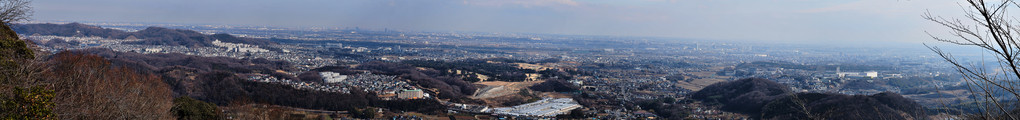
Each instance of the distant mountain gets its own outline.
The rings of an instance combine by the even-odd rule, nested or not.
[[[123,39],[123,37],[127,37],[130,33],[124,31],[106,28],[102,28],[97,26],[92,26],[78,23],[58,24],[53,24],[47,23],[45,24],[15,24],[11,26],[15,31],[20,34],[33,35],[43,35],[66,36],[96,36],[103,37],[118,38]]]
[[[767,79],[755,78],[747,78],[739,80],[717,83],[691,94],[691,98],[711,104],[720,104],[722,110],[752,115],[756,118],[767,119],[846,119],[850,120],[861,119],[926,119],[923,107],[919,104],[896,93],[887,92],[871,95],[851,95],[832,93],[793,93],[786,86]]]
[[[18,33],[29,35],[44,35],[67,36],[92,36],[116,39],[144,39],[141,41],[127,42],[127,44],[162,45],[197,47],[206,47],[213,46],[212,41],[218,40],[231,43],[240,43],[263,46],[276,44],[276,43],[265,39],[247,38],[242,38],[220,33],[219,34],[207,35],[191,30],[177,29],[172,29],[157,27],[149,27],[145,29],[134,32],[127,32],[113,29],[105,28],[77,23],[59,24],[50,24],[17,24],[11,27]]]

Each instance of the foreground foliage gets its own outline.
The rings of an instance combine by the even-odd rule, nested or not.
[[[186,97],[178,97],[173,100],[174,105],[172,109],[174,115],[178,117],[178,119],[183,120],[209,120],[222,119],[220,111],[215,104],[213,104],[193,99],[194,98]]]
[[[53,119],[55,116],[53,109],[54,104],[52,100],[54,97],[54,91],[38,86],[25,89],[18,87],[14,88],[13,92],[13,96],[4,97],[0,102],[0,111],[0,119],[16,119],[20,120],[37,119]]]

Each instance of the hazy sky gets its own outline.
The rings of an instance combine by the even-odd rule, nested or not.
[[[922,19],[921,15],[928,11],[934,14],[954,17],[962,15],[960,1],[948,0],[444,0],[262,0],[34,0],[35,12],[34,20],[41,21],[151,22],[166,23],[267,25],[272,26],[295,26],[356,27],[378,29],[384,28],[419,31],[453,31],[508,32],[593,35],[642,36],[670,37],[696,39],[771,42],[834,43],[868,45],[891,42],[916,44],[931,41],[923,31],[943,32],[943,28]]]

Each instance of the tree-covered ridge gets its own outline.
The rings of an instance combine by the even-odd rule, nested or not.
[[[218,40],[223,42],[236,43],[240,43],[263,46],[270,45],[274,45],[277,43],[264,39],[236,37],[228,34],[221,33],[210,35],[203,34],[196,31],[180,29],[173,29],[158,27],[149,27],[145,29],[133,32],[129,32],[78,23],[58,24],[53,24],[47,23],[45,24],[15,24],[12,28],[18,33],[28,35],[43,35],[66,36],[76,36],[91,37],[91,36],[115,39],[143,39],[139,41],[126,42],[130,44],[159,45],[198,47],[206,47],[213,46],[212,41]]]
[[[885,119],[926,119],[927,115],[921,105],[896,93],[886,92],[872,95],[851,95],[827,93],[799,93],[774,100],[763,107],[761,113],[761,118],[766,119],[841,119],[845,120],[868,119],[880,118]]]
[[[710,85],[698,91],[691,94],[691,98],[711,103],[718,103],[722,104],[722,110],[732,111],[740,113],[751,114],[753,115],[758,113],[762,107],[770,101],[784,96],[793,92],[786,86],[769,80],[757,78],[747,78],[739,80],[726,82],[722,82]]]
[[[793,93],[788,87],[770,80],[755,78],[748,78],[734,81],[717,83],[691,94],[691,98],[707,103],[720,105],[722,110],[748,114],[760,119],[844,119],[848,120],[881,118],[886,119],[927,119],[925,112],[921,105],[896,93],[887,92],[871,95],[850,95],[834,93]]]

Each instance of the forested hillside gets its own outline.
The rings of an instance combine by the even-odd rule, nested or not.
[[[769,119],[829,119],[852,120],[877,118],[898,119],[926,119],[927,117],[922,106],[917,103],[898,94],[887,92],[871,95],[851,95],[832,93],[795,93],[790,91],[788,87],[770,80],[755,78],[749,78],[733,81],[716,83],[692,94],[691,98],[707,103],[720,105],[723,110],[748,114],[756,118]]]

